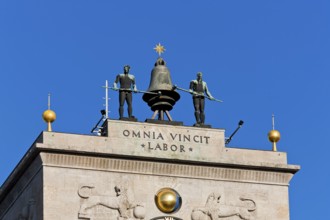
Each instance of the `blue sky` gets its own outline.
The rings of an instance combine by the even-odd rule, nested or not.
[[[329,89],[330,53],[330,2],[325,0],[311,1],[304,0],[276,1],[269,0],[231,1],[210,0],[198,1],[91,1],[63,0],[51,1],[31,0],[27,1],[1,0],[0,5],[0,132],[1,136],[0,155],[0,184],[4,181],[39,134],[46,126],[41,117],[42,112],[47,108],[47,93],[52,92],[52,108],[58,115],[53,125],[54,131],[88,134],[100,117],[99,110],[103,108],[104,91],[101,87],[107,79],[112,83],[125,64],[129,64],[137,82],[138,89],[148,90],[150,73],[157,56],[152,48],[159,42],[167,48],[163,56],[166,61],[174,84],[187,89],[190,82],[200,70],[213,96],[224,100],[224,103],[206,102],[206,122],[217,128],[224,128],[228,137],[241,119],[246,122],[231,143],[232,147],[271,150],[271,145],[266,138],[271,126],[271,114],[276,114],[276,128],[281,132],[282,138],[278,144],[278,150],[287,152],[289,164],[300,164],[302,168],[292,179],[290,187],[290,200],[291,220],[330,219],[328,211],[330,178],[328,141],[330,118]],[[194,124],[193,108],[190,94],[181,93],[181,98],[171,113],[173,118],[187,125]],[[134,115],[142,122],[153,114],[139,93],[134,98]],[[118,118],[118,101],[117,93],[110,91],[110,118]]]

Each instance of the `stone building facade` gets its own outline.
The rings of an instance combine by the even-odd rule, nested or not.
[[[134,220],[138,219],[155,220],[191,220],[290,220],[288,191],[291,178],[299,170],[299,166],[287,164],[287,155],[283,152],[265,151],[225,147],[225,131],[221,129],[204,128],[122,121],[108,119],[105,123],[104,136],[97,136],[50,132],[42,132],[2,186],[0,194],[0,219],[7,220],[72,220],[76,219],[101,220]]]

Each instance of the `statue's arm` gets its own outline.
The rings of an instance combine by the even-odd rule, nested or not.
[[[192,95],[194,92],[194,80],[193,80],[191,81],[190,82],[189,91]]]
[[[137,91],[136,80],[135,82],[135,78],[132,74],[132,79],[133,91]]]
[[[208,89],[207,84],[208,83],[204,82],[204,89],[206,94],[210,99],[214,99],[209,90]]]
[[[119,83],[120,78],[120,74],[119,73],[116,77],[116,78],[113,84],[113,86],[116,90],[118,88],[117,85],[118,81]]]

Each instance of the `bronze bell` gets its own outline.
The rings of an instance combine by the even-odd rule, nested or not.
[[[150,92],[143,95],[143,100],[148,103],[151,108],[151,110],[155,112],[154,117],[156,113],[160,113],[159,119],[163,120],[163,113],[166,113],[170,121],[172,120],[168,112],[172,109],[176,102],[180,99],[180,94],[174,91],[172,82],[169,70],[166,66],[165,62],[162,58],[158,58],[153,69],[151,73],[151,77],[149,87],[147,91]]]

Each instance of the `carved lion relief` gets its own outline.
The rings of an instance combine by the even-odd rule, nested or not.
[[[100,209],[100,207],[108,209],[107,212],[103,212],[104,219],[125,220],[143,220],[145,217],[145,206],[144,204],[133,201],[130,198],[127,193],[127,187],[118,185],[114,187],[115,196],[107,195],[95,195],[94,188],[96,187],[90,186],[81,186],[78,190],[78,194],[83,200],[78,213],[78,219],[91,219],[89,220],[99,219],[95,216],[97,215],[96,210]],[[115,212],[111,212],[111,210],[115,210]]]
[[[215,193],[211,193],[208,197],[205,206],[201,207],[194,208],[191,214],[191,220],[213,220],[226,219],[230,217],[236,216],[243,220],[251,220],[255,219],[254,214],[256,207],[256,203],[251,199],[239,197],[240,202],[234,205],[220,204],[221,194]]]

